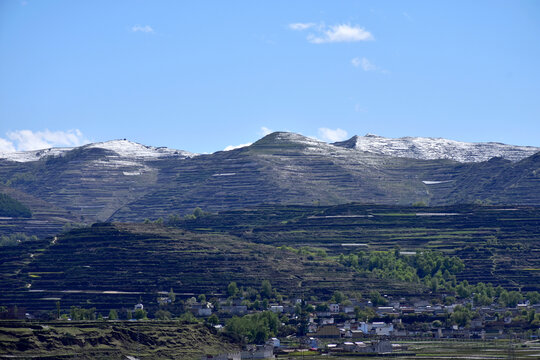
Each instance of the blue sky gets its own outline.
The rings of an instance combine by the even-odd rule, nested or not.
[[[121,138],[155,146],[164,146],[196,152],[213,152],[229,146],[253,142],[269,130],[288,130],[331,141],[369,133],[390,137],[413,136],[443,137],[464,141],[496,141],[514,144],[540,146],[540,1],[256,1],[76,1],[0,0],[0,151],[22,150],[49,146],[64,146]]]

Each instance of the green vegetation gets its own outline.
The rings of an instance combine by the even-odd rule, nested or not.
[[[23,233],[12,233],[14,234],[0,236],[0,247],[5,246],[14,246],[18,245],[23,242],[30,241],[37,241],[38,239],[35,235],[29,236]]]
[[[32,216],[32,214],[29,208],[10,196],[9,195],[0,193],[0,216],[15,217],[19,217],[28,218]]]
[[[227,334],[240,341],[250,343],[263,344],[270,337],[276,336],[281,324],[279,317],[275,313],[268,311],[248,315],[241,317],[234,317],[227,321],[225,329]]]
[[[70,318],[75,321],[80,320],[96,320],[96,308],[85,309],[76,306],[72,306],[70,310]]]
[[[362,272],[368,273],[382,279],[394,279],[406,282],[418,282],[423,279],[434,277],[439,278],[451,278],[455,279],[455,275],[460,273],[464,268],[463,262],[455,256],[451,257],[447,256],[441,252],[427,250],[419,253],[413,256],[401,256],[398,249],[394,251],[371,251],[373,252],[360,251],[356,253],[351,253],[347,257],[342,254],[339,257],[339,262]]]

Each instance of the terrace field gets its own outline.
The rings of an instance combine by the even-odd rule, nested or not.
[[[421,296],[428,299],[431,295],[425,285],[378,277],[364,272],[358,272],[338,261],[339,255],[397,249],[406,254],[428,250],[439,250],[450,256],[456,255],[464,261],[465,270],[457,274],[458,280],[467,280],[472,283],[487,282],[512,290],[531,291],[540,290],[540,209],[532,207],[503,208],[472,206],[436,207],[404,207],[349,204],[329,207],[309,206],[266,206],[255,209],[208,214],[190,220],[170,219],[169,226],[157,224],[97,224],[48,239],[22,243],[17,246],[4,248],[0,256],[1,284],[0,304],[21,306],[31,311],[51,311],[59,300],[63,309],[73,306],[94,307],[105,314],[110,309],[130,308],[141,298],[151,311],[157,309],[156,298],[172,289],[183,298],[201,294],[218,297],[224,294],[229,283],[234,280],[240,286],[258,288],[263,280],[269,280],[274,288],[290,297],[313,296],[326,299],[336,290],[366,294],[372,290],[401,297]]]
[[[219,334],[212,328],[204,325],[183,323],[175,321],[141,322],[116,321],[112,322],[97,321],[89,322],[45,322],[35,323],[15,321],[0,321],[0,359],[16,357],[26,359],[102,359],[107,360],[126,359],[126,356],[133,356],[142,359],[171,358],[182,359],[200,359],[201,355],[218,353],[239,348],[229,339]]]

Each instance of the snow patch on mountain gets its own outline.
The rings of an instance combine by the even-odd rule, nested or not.
[[[113,140],[111,141],[88,144],[79,148],[98,148],[113,151],[118,156],[106,156],[113,161],[115,157],[117,165],[126,165],[120,163],[121,159],[150,160],[171,157],[192,157],[198,155],[186,151],[170,149],[165,147],[156,147],[148,146],[126,140]],[[62,156],[76,148],[50,148],[41,150],[0,153],[0,159],[18,162],[26,162],[37,161],[45,157],[54,156],[52,157]]]
[[[44,157],[51,156],[61,156],[74,148],[50,148],[48,149],[37,150],[27,151],[22,151],[12,152],[0,153],[0,159],[3,159],[16,162],[26,162],[37,161]]]
[[[122,157],[131,158],[154,159],[156,158],[182,156],[180,157],[190,157],[196,155],[185,151],[171,149],[164,147],[158,147],[148,146],[126,140],[112,140],[110,141],[90,144],[85,146],[87,148],[99,148],[109,150],[114,152]]]
[[[540,151],[539,147],[509,145],[495,142],[481,143],[470,143],[440,138],[413,137],[391,138],[387,138],[371,134],[363,136],[355,136],[346,141],[333,143],[333,145],[342,147],[355,149],[361,151],[397,157],[411,158],[428,160],[437,159],[449,159],[460,162],[479,162],[486,161],[494,157],[500,157],[515,162],[530,156]]]

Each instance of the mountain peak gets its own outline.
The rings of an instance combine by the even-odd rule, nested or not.
[[[171,149],[166,147],[157,147],[149,146],[123,139],[116,139],[118,140],[113,140],[85,145],[86,148],[100,148],[112,151],[123,157],[131,157],[149,159],[154,158],[178,156],[190,157],[196,155],[195,154],[180,150]]]
[[[260,146],[277,145],[291,143],[296,145],[308,147],[309,146],[315,146],[328,145],[323,142],[313,138],[302,135],[297,133],[289,132],[284,132],[280,131],[278,132],[274,132],[265,136],[254,143],[252,146]]]
[[[145,160],[167,157],[190,157],[198,155],[187,151],[171,149],[166,147],[158,147],[148,146],[124,139],[117,139],[115,140],[87,144],[79,147],[67,147],[51,148],[27,151],[21,151],[6,153],[0,153],[0,159],[3,159],[16,162],[26,162],[37,161],[46,157],[54,157],[63,156],[68,152],[77,148],[84,149],[102,149],[111,151],[117,154],[118,157],[135,158]]]
[[[367,134],[364,136],[354,136],[346,141],[333,143],[333,145],[368,152],[398,157],[421,159],[425,160],[440,159],[449,159],[461,162],[479,162],[486,161],[494,157],[499,157],[513,161],[519,161],[540,151],[539,147],[510,145],[492,142],[486,143],[471,143],[463,142],[441,138],[421,137],[413,137],[387,138],[371,134]]]

